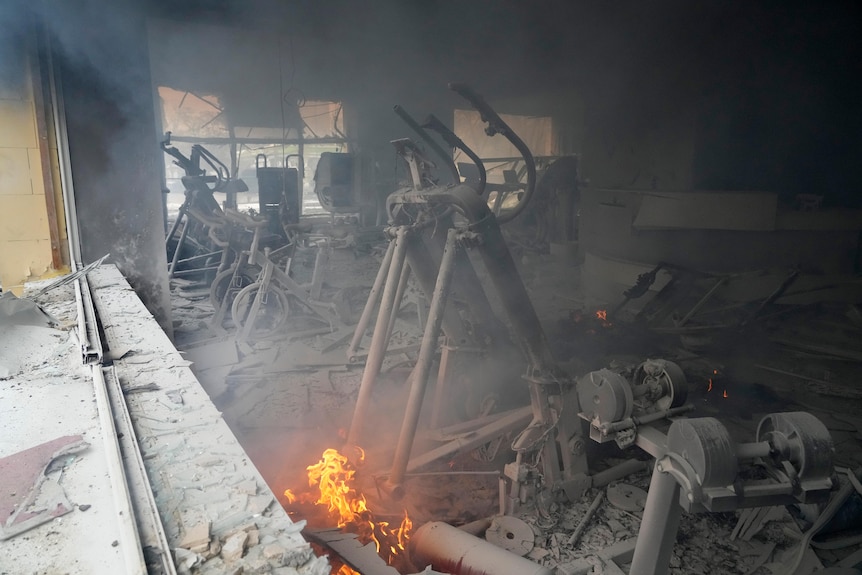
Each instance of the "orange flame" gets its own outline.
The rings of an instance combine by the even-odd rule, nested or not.
[[[728,397],[728,394],[726,390],[724,390],[722,395],[724,399]]]
[[[388,521],[375,521],[374,515],[368,507],[366,497],[354,489],[353,484],[356,471],[345,456],[334,449],[326,449],[318,463],[307,467],[309,487],[317,487],[319,494],[314,504],[326,506],[331,515],[337,517],[337,525],[341,528],[348,528],[357,532],[361,540],[374,542],[378,553],[388,563],[404,552],[412,529],[412,523],[405,509],[403,518],[397,528],[391,528]],[[345,565],[335,575],[352,575],[357,572]],[[284,493],[290,503],[295,501],[297,496],[288,488]],[[364,459],[366,453],[358,447],[360,461]]]
[[[713,387],[713,382],[712,378],[709,378],[708,383],[708,387],[707,391],[710,392],[712,391]]]
[[[613,325],[607,318],[607,310],[597,310],[595,313],[595,317],[600,321],[603,327],[607,328]]]

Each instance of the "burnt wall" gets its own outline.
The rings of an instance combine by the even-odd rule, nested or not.
[[[170,306],[159,178],[159,156],[147,48],[145,20],[132,1],[113,2],[110,11],[98,2],[71,1],[54,4],[50,17],[55,24],[49,26],[65,102],[69,148],[83,259],[90,262],[108,253],[165,330],[171,333]]]

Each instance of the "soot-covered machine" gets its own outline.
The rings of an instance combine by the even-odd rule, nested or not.
[[[438,155],[452,176],[452,184],[439,184],[433,175],[435,165],[411,139],[392,142],[409,169],[411,185],[388,196],[389,245],[348,350],[349,361],[366,361],[347,441],[348,446],[362,445],[374,388],[388,350],[395,319],[411,273],[430,304],[392,465],[380,487],[396,499],[404,497],[406,475],[431,463],[485,446],[514,431],[514,461],[505,465],[500,477],[500,515],[512,515],[525,505],[580,499],[586,491],[646,468],[645,462],[634,458],[592,475],[587,461],[587,441],[616,442],[621,448],[638,447],[656,459],[642,525],[633,556],[631,573],[666,573],[682,510],[715,511],[823,500],[833,487],[832,444],[827,428],[812,415],[800,412],[769,415],[761,421],[755,443],[734,443],[725,427],[714,418],[687,418],[687,383],[682,370],[670,360],[645,360],[629,378],[606,369],[573,378],[560,369],[499,227],[524,211],[536,187],[536,166],[527,146],[480,96],[461,83],[449,86],[479,112],[488,136],[503,135],[522,154],[528,181],[509,190],[496,190],[498,197],[489,203],[481,160],[433,115],[421,125],[398,106],[395,110]],[[410,540],[413,560],[450,573],[550,573],[547,569],[436,521],[422,526]],[[423,436],[438,439],[440,444],[420,454],[413,453],[426,387],[440,355],[427,432]],[[460,149],[475,162],[482,177],[473,185],[462,184],[452,159],[427,132],[435,131],[450,147]],[[359,347],[376,310],[376,322],[367,351]],[[750,481],[744,470],[753,463],[767,472]],[[499,201],[503,192],[510,196],[510,201]]]

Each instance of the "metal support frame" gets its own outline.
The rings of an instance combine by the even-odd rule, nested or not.
[[[673,422],[666,436],[647,426],[638,435],[650,429],[651,439],[642,444],[644,448],[655,447],[657,460],[653,472],[630,571],[630,575],[663,575],[669,572],[669,562],[683,510],[694,511],[724,512],[739,509],[821,501],[827,498],[833,486],[832,441],[827,428],[811,414],[803,412],[768,414],[759,424],[757,442],[736,444],[725,427],[715,418],[680,419]],[[771,482],[755,481],[749,483],[739,479],[739,463],[745,460],[757,461],[770,472]]]
[[[413,373],[411,389],[389,479],[390,486],[400,488],[403,481],[418,423],[427,383],[435,354],[444,311],[447,301],[454,270],[455,255],[457,248],[457,231],[451,227],[448,231],[442,260],[435,289],[433,294],[417,363]]]
[[[402,269],[404,265],[409,239],[407,226],[400,226],[394,230],[395,237],[392,261],[387,273],[387,278],[383,292],[376,323],[377,328],[374,332],[361,382],[356,404],[347,439],[348,445],[358,445],[361,433],[369,406],[374,385],[381,369],[389,337],[387,330],[379,328],[389,325]]]
[[[354,331],[354,333],[347,350],[348,362],[353,363],[356,359],[361,342],[370,322],[371,317],[379,299],[379,295],[388,274],[394,252],[395,242],[390,242],[388,246],[362,313]]]
[[[678,503],[680,491],[680,486],[673,477],[663,472],[661,465],[656,465],[653,471],[643,515],[629,575],[655,575],[667,572],[671,554],[676,538],[682,513],[682,509]]]

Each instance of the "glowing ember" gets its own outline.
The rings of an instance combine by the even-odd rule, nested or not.
[[[325,506],[331,515],[336,518],[338,527],[357,533],[362,542],[373,541],[380,556],[389,564],[403,553],[409,539],[412,523],[406,510],[398,528],[391,528],[388,521],[377,521],[368,506],[365,496],[355,490],[353,486],[356,471],[345,456],[334,449],[326,449],[318,463],[307,467],[309,487],[317,487],[318,495],[304,494],[298,498],[290,489],[285,490],[284,494],[290,504],[298,499],[303,502],[312,502],[318,505]],[[344,565],[335,575],[352,575],[357,572]],[[364,459],[364,452],[360,451],[360,460]]]
[[[712,391],[713,387],[713,382],[712,378],[709,378],[708,383],[708,387],[707,391],[710,392]]]
[[[612,326],[612,323],[608,319],[607,310],[597,310],[595,313],[595,317],[600,321],[603,327],[607,328]]]
[[[728,397],[728,394],[726,390],[724,390],[722,395],[724,399]]]

